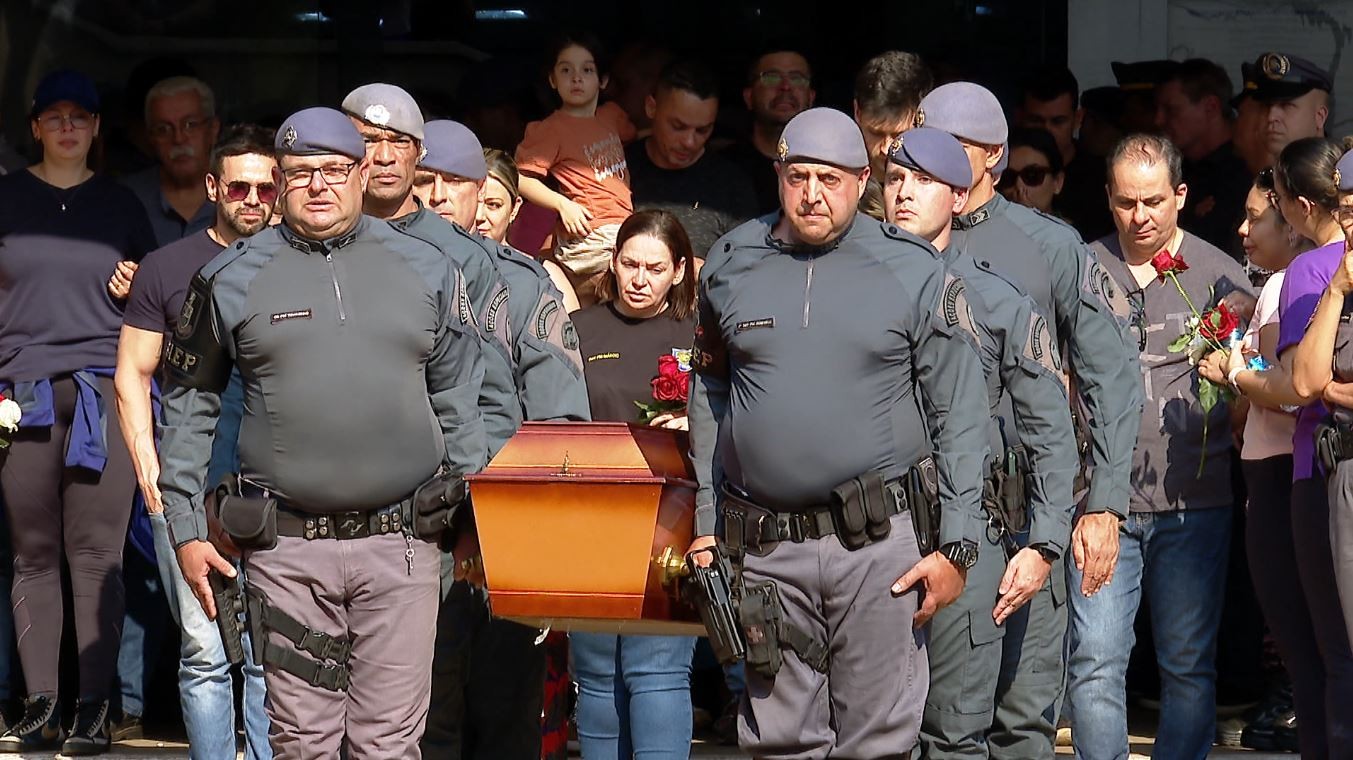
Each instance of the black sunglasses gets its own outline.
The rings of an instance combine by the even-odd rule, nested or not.
[[[1046,180],[1051,173],[1050,167],[1044,166],[1031,165],[1019,170],[1008,168],[1002,173],[997,186],[1002,189],[1013,187],[1017,179],[1022,181],[1027,187],[1040,187]]]

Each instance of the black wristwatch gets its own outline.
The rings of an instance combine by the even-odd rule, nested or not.
[[[960,569],[966,570],[971,568],[976,564],[978,557],[978,548],[976,544],[964,541],[957,541],[940,546],[939,553]]]
[[[1062,555],[1045,543],[1031,544],[1030,547],[1036,551],[1042,556],[1044,560],[1050,563],[1055,563]]]

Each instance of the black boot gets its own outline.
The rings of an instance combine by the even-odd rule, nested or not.
[[[110,741],[108,721],[109,715],[109,704],[107,700],[95,702],[82,700],[77,705],[75,721],[70,736],[61,747],[61,754],[69,756],[98,755],[108,751],[110,747]]]
[[[1273,751],[1279,749],[1278,739],[1276,733],[1278,723],[1286,717],[1293,715],[1293,705],[1290,687],[1274,691],[1255,711],[1241,734],[1241,746],[1250,749],[1266,751]]]
[[[21,720],[0,737],[0,753],[11,753],[56,750],[60,745],[63,737],[57,700],[55,696],[37,695],[28,698],[25,703],[25,711]]]
[[[1295,753],[1300,752],[1299,745],[1298,726],[1295,712],[1289,712],[1278,719],[1275,723],[1274,735],[1275,739],[1275,749],[1282,752]]]

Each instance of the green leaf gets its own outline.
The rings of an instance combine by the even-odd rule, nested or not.
[[[1199,394],[1199,399],[1200,405],[1205,416],[1212,410],[1221,399],[1221,390],[1217,385],[1206,379],[1200,377]]]
[[[1193,333],[1187,332],[1178,337],[1168,345],[1167,350],[1173,353],[1177,353],[1183,351],[1193,339]]]

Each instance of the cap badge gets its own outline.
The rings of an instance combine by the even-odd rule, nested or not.
[[[283,137],[283,143],[285,147],[289,149],[293,147],[298,138],[297,132],[294,127],[289,125],[286,130]]]
[[[900,135],[893,138],[890,143],[888,149],[888,155],[896,155],[901,150],[903,143],[903,137]]]
[[[1286,55],[1275,53],[1268,53],[1263,56],[1260,66],[1265,76],[1272,80],[1281,80],[1287,75],[1290,69],[1290,62]]]
[[[920,107],[918,107],[914,117],[914,127],[923,127],[926,120],[926,115],[924,109]]]
[[[1340,170],[1336,167],[1333,173],[1333,181],[1336,186],[1340,185],[1342,178]]]
[[[391,116],[390,112],[383,104],[372,104],[366,108],[363,117],[365,121],[378,126],[384,126],[388,124]]]
[[[789,154],[789,147],[787,141],[782,137],[779,141],[777,147],[777,153],[779,160],[783,161],[787,159]]]

